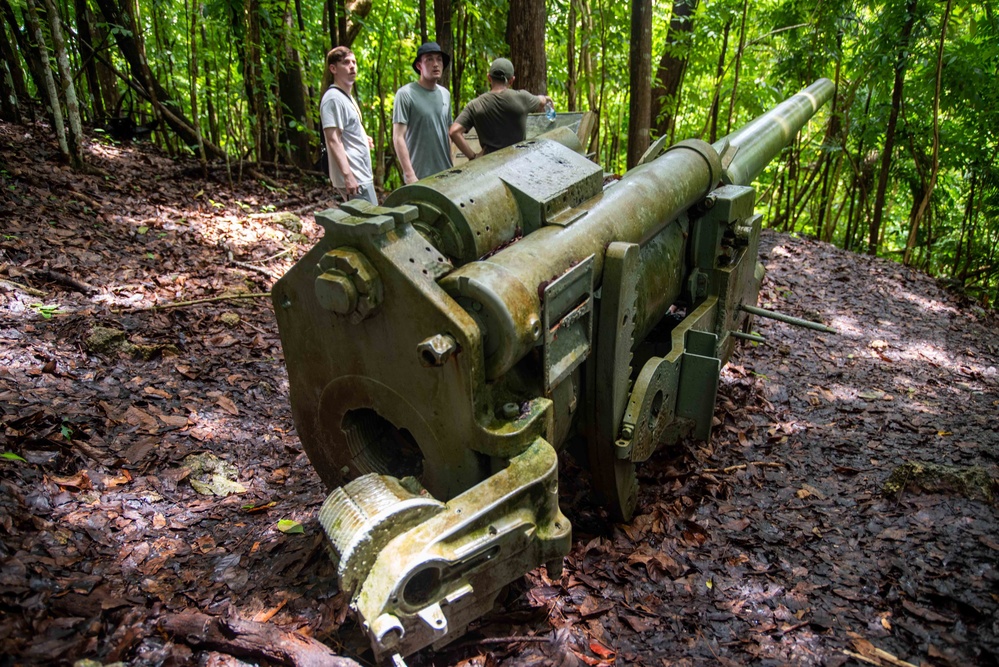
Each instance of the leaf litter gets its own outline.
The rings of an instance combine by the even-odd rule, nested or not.
[[[4,431],[0,469],[0,652],[15,664],[71,664],[79,658],[139,665],[203,664],[235,650],[221,639],[236,632],[271,646],[290,639],[303,653],[259,659],[258,664],[305,664],[303,655],[366,655],[324,547],[316,513],[326,493],[294,436],[279,338],[265,292],[321,235],[309,214],[333,204],[326,184],[285,172],[282,192],[248,181],[231,187],[221,170],[204,181],[194,160],[171,160],[150,147],[88,144],[95,174],[77,175],[57,163],[45,129],[0,125],[8,165],[0,174],[4,232],[0,240],[0,402]],[[409,665],[995,665],[999,654],[999,525],[994,498],[999,442],[994,423],[999,401],[998,320],[915,271],[805,239],[766,232],[761,255],[768,270],[759,305],[830,324],[839,334],[813,333],[759,318],[753,326],[768,342],[742,348],[723,372],[712,442],[661,450],[639,469],[641,492],[635,520],[615,525],[593,497],[586,475],[567,451],[560,476],[562,505],[574,524],[574,546],[558,578],[538,569],[508,588],[496,610],[450,646],[410,657]],[[220,463],[239,493],[202,495],[195,488],[190,456]],[[967,493],[960,485],[920,483],[918,472],[934,465],[971,474],[982,493]]]

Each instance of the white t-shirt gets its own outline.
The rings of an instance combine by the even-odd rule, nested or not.
[[[341,129],[341,141],[344,147],[348,164],[359,184],[372,183],[373,173],[368,138],[361,121],[360,115],[353,100],[341,89],[331,86],[323,95],[320,106],[321,123],[323,128],[332,127]],[[331,156],[329,156],[329,176],[334,187],[344,188],[346,184],[344,179]]]

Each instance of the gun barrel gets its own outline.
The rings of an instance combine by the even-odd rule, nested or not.
[[[773,109],[761,115],[742,128],[724,137],[712,145],[722,158],[724,169],[723,180],[726,184],[749,185],[756,179],[770,161],[785,147],[821,106],[831,98],[835,90],[834,83],[825,77],[816,81],[804,90],[788,99]],[[726,164],[726,154],[734,152],[730,163]]]
[[[686,269],[683,253],[685,230],[674,222],[724,180],[724,163],[719,154],[731,145],[737,150],[728,170],[736,175],[735,185],[749,183],[831,95],[833,84],[824,78],[713,146],[700,140],[683,141],[667,149],[663,155],[628,172],[618,183],[578,206],[569,224],[544,226],[486,259],[466,264],[443,279],[440,285],[474,317],[486,333],[486,374],[491,380],[502,375],[535,346],[542,334],[542,293],[547,285],[592,256],[593,284],[600,285],[604,251],[610,242],[636,243],[643,247],[638,292],[637,330],[642,333],[657,322],[680,293]]]

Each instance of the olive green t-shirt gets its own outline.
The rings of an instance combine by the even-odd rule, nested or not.
[[[451,103],[449,90],[437,84],[433,90],[427,90],[418,83],[414,82],[401,87],[396,93],[393,111],[393,122],[406,125],[405,140],[416,177],[421,179],[452,167],[449,136],[448,131],[451,124]]]
[[[507,88],[499,92],[487,92],[470,101],[455,120],[466,130],[476,128],[479,142],[486,154],[524,140],[526,134],[526,120],[529,113],[540,110],[541,99],[528,91]]]

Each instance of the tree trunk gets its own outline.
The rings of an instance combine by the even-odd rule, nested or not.
[[[874,212],[869,227],[868,254],[876,256],[879,249],[883,211],[899,113],[902,99],[906,66],[909,55],[909,43],[916,16],[917,0],[907,0],[905,21],[902,27],[896,56],[894,80],[890,116],[886,129],[885,145],[882,154],[882,160],[874,206]]]
[[[70,132],[68,139],[71,162],[74,169],[79,169],[83,166],[82,155],[82,125],[80,117],[79,105],[63,37],[62,23],[55,3],[51,0],[44,0],[50,25],[51,33],[66,106]]]
[[[652,0],[632,0],[631,11],[630,78],[627,168],[630,169],[636,165],[650,145],[651,86]]]
[[[586,36],[580,47],[580,67],[585,85],[585,92],[588,109],[593,112],[599,117],[600,110],[598,106],[598,99],[595,86],[595,71],[590,39],[594,32],[594,27],[592,11],[589,5],[589,0],[574,0],[578,6],[581,33]],[[595,124],[599,131],[599,121]]]
[[[368,15],[372,8],[372,0],[349,0],[343,4],[344,13],[342,18],[340,24],[343,29],[341,33],[341,44],[350,48],[363,26],[363,21]]]
[[[21,123],[20,103],[28,101],[23,75],[15,52],[7,37],[6,30],[2,21],[0,21],[0,57],[2,61],[0,69],[0,118],[12,122]]]
[[[287,11],[284,23],[284,32],[282,37],[284,58],[279,67],[279,81],[282,116],[282,131],[290,149],[290,162],[301,168],[306,169],[312,165],[308,127],[308,104],[299,55],[290,38],[295,29],[291,13]]]
[[[435,40],[444,52],[453,56],[452,6],[451,0],[434,0],[434,5],[435,23],[436,31]],[[450,90],[451,86],[451,74],[450,67],[444,70],[439,84]]]
[[[193,127],[197,140],[197,152],[202,168],[203,175],[207,175],[206,169],[207,161],[204,148],[204,142],[200,122],[200,115],[198,109],[197,83],[198,75],[198,64],[197,43],[200,8],[196,0],[191,8],[191,15],[189,39],[189,70],[188,74],[189,90]],[[187,2],[184,7],[187,8]]]
[[[605,93],[607,78],[607,31],[605,10],[600,0],[597,0],[597,6],[600,14],[599,40],[601,57],[600,62],[600,82],[595,105],[598,114],[597,131],[594,137],[594,144],[600,146],[600,121],[603,121],[605,129],[605,138],[612,119],[604,111]],[[595,157],[596,161],[600,164],[600,157],[599,152]],[[608,155],[606,148],[603,155]],[[609,166],[608,162],[602,163]]]
[[[347,37],[348,33],[347,24],[347,8],[345,0],[337,0],[337,27],[338,45],[349,46],[349,43]]]
[[[30,105],[31,99],[24,81],[24,72],[21,68],[21,64],[13,45],[7,37],[7,31],[4,27],[4,21],[0,18],[0,58],[3,58],[3,75],[4,79],[2,87],[4,91],[3,105],[5,118],[16,123],[21,123],[21,105]]]
[[[373,165],[374,177],[374,185],[378,188],[384,188],[387,169],[387,163],[390,157],[386,149],[390,144],[388,127],[389,123],[386,117],[386,105],[384,101],[386,97],[382,76],[384,64],[384,32],[379,39],[376,53],[375,66],[373,72],[374,94],[379,102],[377,106],[378,112],[378,122],[375,139],[375,160]]]
[[[951,276],[957,276],[962,260],[964,245],[970,220],[973,213],[977,182],[977,171],[973,168],[971,169],[970,188],[962,219],[958,240],[956,246],[951,271]]]
[[[547,94],[547,60],[545,50],[545,36],[547,16],[545,2],[534,0],[510,0],[507,22],[506,39],[510,52],[510,59],[513,63],[516,77],[515,87],[537,94]]]
[[[205,75],[205,91],[206,109],[209,126],[209,134],[213,143],[219,144],[221,140],[217,113],[214,98],[217,88],[217,84],[213,74],[218,70],[217,59],[214,66],[209,62],[207,54],[211,52],[215,58],[215,51],[209,49],[209,42],[206,28],[203,22],[200,26],[200,32],[204,57],[203,67]]]
[[[94,42],[91,27],[89,12],[85,0],[75,0],[74,4],[76,17],[77,39],[81,46],[80,54],[83,59],[83,70],[90,93],[94,122],[99,123],[105,123],[107,116],[100,79],[97,72],[97,60],[95,56]]]
[[[743,0],[742,14],[740,23],[739,36],[739,43],[735,59],[734,68],[733,81],[726,123],[726,134],[731,133],[735,106],[739,81],[742,55],[745,48],[746,25],[749,0]],[[837,60],[837,68],[839,64],[839,60]]]
[[[31,47],[30,41],[29,28],[21,29],[21,23],[17,18],[8,0],[0,0],[0,5],[18,50],[22,55],[36,89],[40,92],[46,90],[45,78],[37,49]],[[25,95],[22,106],[33,119],[33,107],[25,85]],[[54,128],[55,122],[51,115],[49,117]],[[8,61],[9,62],[16,62],[16,57]]]
[[[681,87],[689,56],[693,26],[693,15],[699,0],[675,0],[663,55],[660,60],[656,76],[656,83],[651,92],[651,122],[657,138],[670,133],[678,106]]]
[[[715,88],[707,123],[709,136],[708,143],[715,143],[717,136],[718,117],[720,106],[721,90],[723,82],[725,69],[725,60],[727,53],[727,48],[731,25],[731,19],[725,23],[723,34],[723,38],[716,69],[716,75]]]
[[[468,11],[467,5],[459,0],[457,4],[457,10],[455,14],[456,33],[452,63],[452,108],[455,114],[462,108],[462,84],[464,72],[468,61],[468,44],[470,27],[473,19],[472,12]]]
[[[46,43],[39,22],[37,10],[33,0],[26,0],[29,27],[35,39],[42,68],[46,92],[51,116],[54,120],[54,128],[61,153],[67,162],[72,162],[72,160],[59,98],[49,61]]]
[[[269,111],[267,107],[263,77],[262,50],[262,35],[260,27],[260,0],[248,0],[247,7],[246,62],[244,68],[244,84],[247,94],[247,100],[250,113],[257,161],[261,163],[273,162],[275,155],[275,147],[271,139],[272,134],[270,130]]]
[[[576,37],[576,23],[577,19],[576,4],[575,0],[570,0],[568,11],[567,42],[566,50],[567,68],[567,75],[566,88],[568,100],[567,105],[567,110],[573,112],[577,110],[576,98],[577,92],[577,87],[576,46],[575,35]]]
[[[421,44],[428,42],[427,6],[427,0],[419,0],[419,21]]]
[[[337,10],[338,0],[326,0],[325,4],[326,10],[326,16],[330,38],[330,49],[334,48],[339,45]]]
[[[21,123],[20,110],[18,103],[18,97],[14,90],[14,83],[12,74],[8,66],[8,61],[5,56],[3,60],[0,64],[0,119],[10,122]]]
[[[910,265],[920,223],[927,209],[937,181],[939,169],[939,146],[940,142],[939,121],[940,102],[944,45],[949,18],[954,0],[948,0],[943,15],[938,43],[935,77],[935,85],[933,107],[933,122],[932,161],[929,182],[912,218],[903,259],[903,264]]]
[[[832,196],[830,192],[830,162],[827,161],[822,181],[821,203],[817,225],[817,237],[827,242],[832,240],[834,226],[830,218],[833,198],[838,180],[839,170],[842,160],[841,152],[836,162],[832,187]],[[823,146],[831,148],[836,145],[843,145],[840,116],[838,112],[838,94],[833,94],[831,111]],[[834,80],[837,91],[841,89],[841,58],[837,58]],[[840,48],[842,44],[842,31],[837,34],[837,43]],[[826,221],[830,221],[827,230]]]

